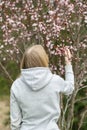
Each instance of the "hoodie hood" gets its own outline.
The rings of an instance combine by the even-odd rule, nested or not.
[[[35,91],[36,89],[36,91],[43,88],[43,87],[47,87],[46,86],[50,81],[52,78],[52,74],[49,68],[47,67],[34,67],[36,68],[22,69],[21,70],[21,77],[23,81],[24,82],[33,90]]]

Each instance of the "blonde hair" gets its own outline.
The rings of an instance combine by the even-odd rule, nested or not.
[[[35,45],[31,47],[26,49],[23,55],[22,60],[20,65],[20,69],[23,69],[35,67],[48,67],[49,61],[48,55],[46,53],[44,49],[41,45]]]

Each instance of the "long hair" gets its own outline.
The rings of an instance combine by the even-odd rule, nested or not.
[[[48,55],[47,54],[43,47],[40,45],[35,45],[31,47],[26,49],[23,55],[20,66],[20,69],[25,69],[35,67],[48,67],[49,61]]]

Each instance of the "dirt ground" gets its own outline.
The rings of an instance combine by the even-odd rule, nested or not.
[[[10,130],[9,121],[9,101],[2,100],[2,102],[0,99],[0,130]]]

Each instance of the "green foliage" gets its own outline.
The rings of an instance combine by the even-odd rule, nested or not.
[[[87,117],[86,117],[83,123],[82,130],[87,130]]]
[[[8,79],[7,79],[4,77],[0,77],[0,97],[4,95],[7,96],[5,95],[9,95],[9,87],[10,89],[9,84]]]
[[[19,71],[19,66],[13,61],[14,62],[10,61],[6,66],[6,68],[11,76],[13,80],[15,80],[20,72]]]
[[[9,96],[10,92],[10,90],[11,84],[12,84],[4,74],[2,70],[0,78],[0,97],[5,96]],[[6,71],[7,69],[13,80],[15,80],[16,79],[19,73],[19,69],[17,64],[11,61],[9,63],[5,63],[6,69]]]

